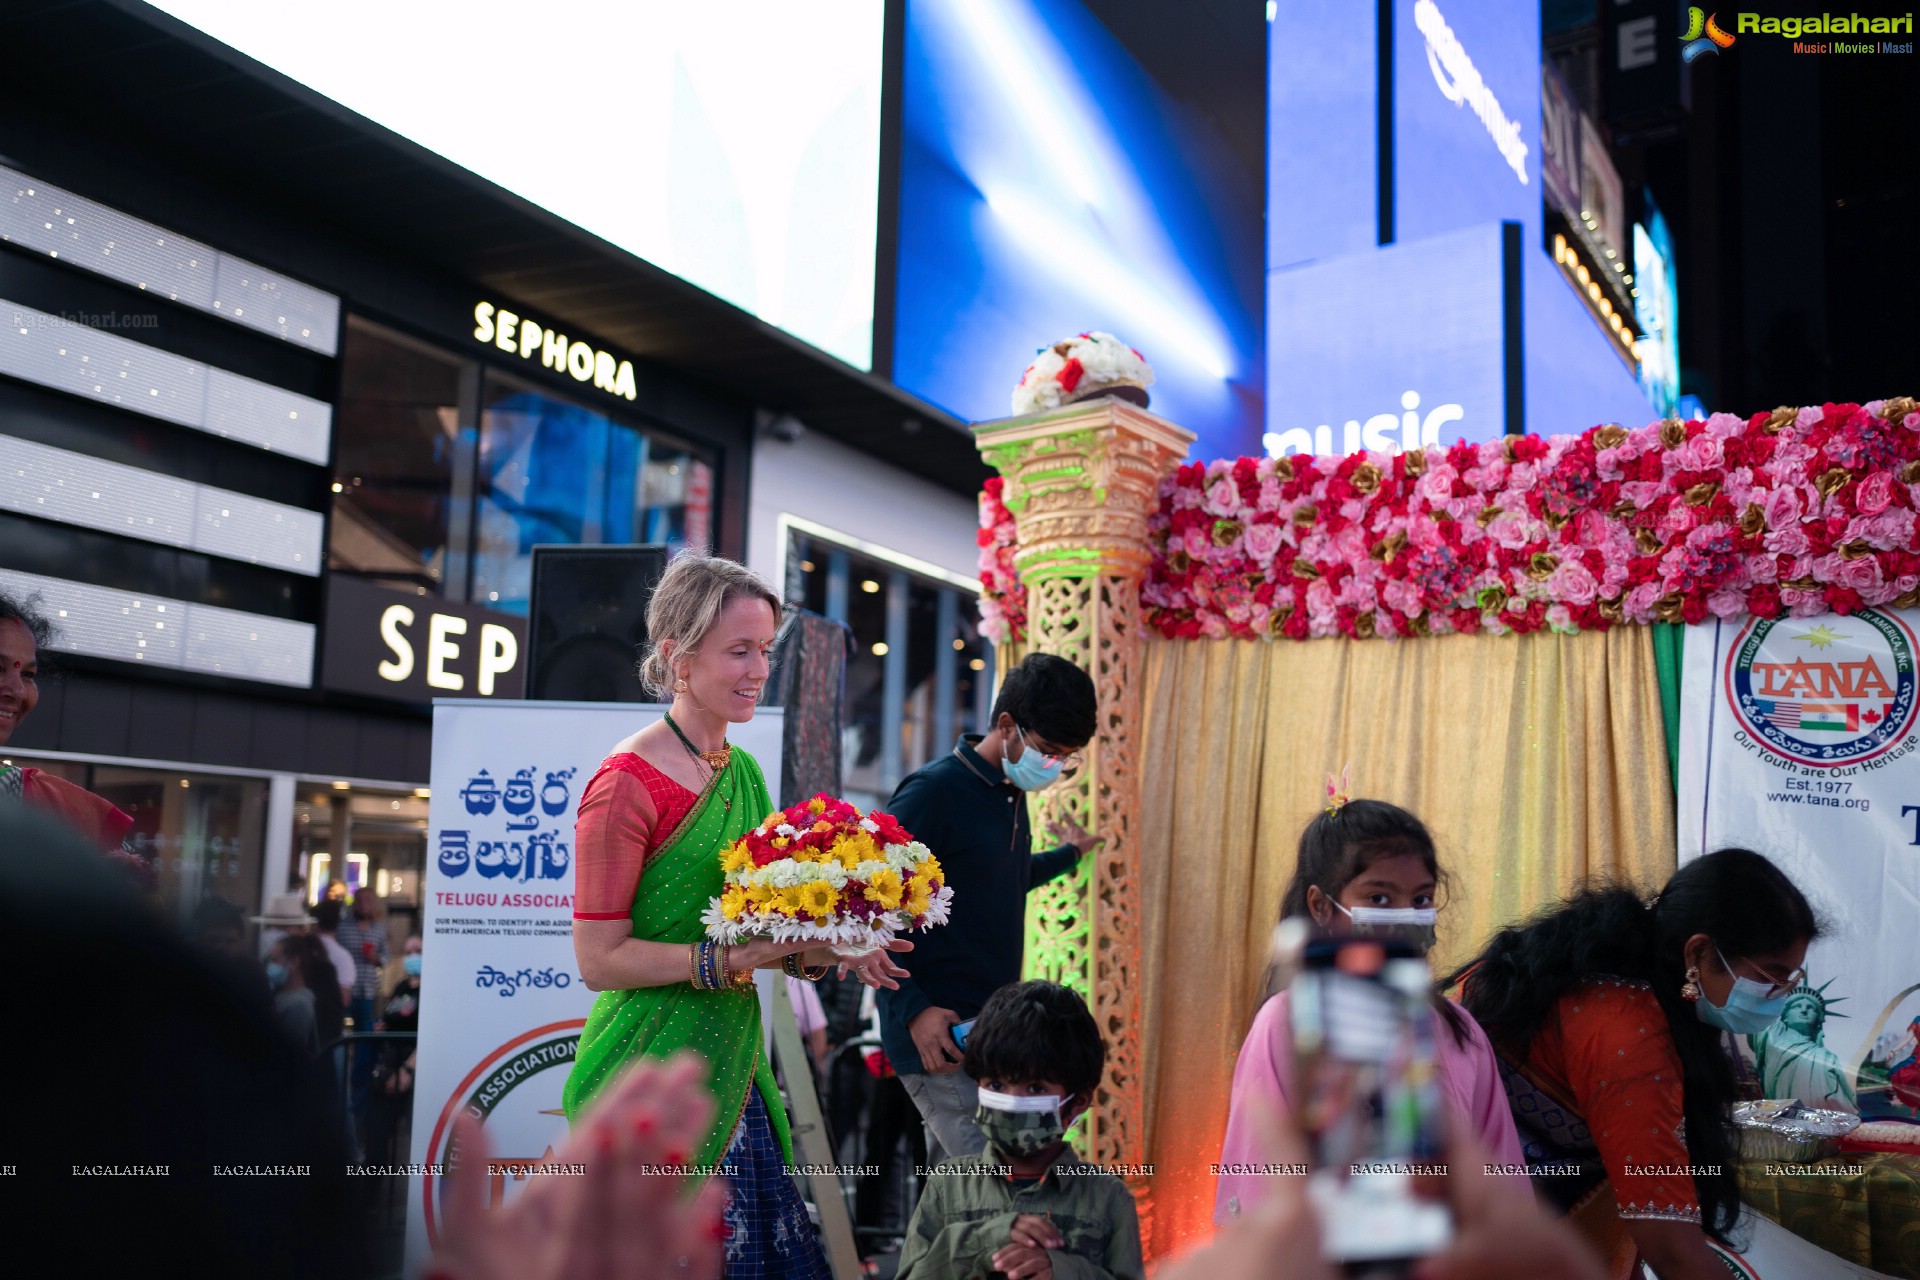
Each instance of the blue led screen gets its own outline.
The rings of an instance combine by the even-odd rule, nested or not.
[[[1270,357],[1268,430],[1262,444],[1270,454],[1347,453],[1363,447],[1397,451],[1413,443],[1445,447],[1459,440],[1487,440],[1505,434],[1501,225],[1494,225],[1358,253],[1271,273],[1269,280]]]
[[[1181,117],[1140,65],[1077,0],[916,0],[907,8],[893,381],[969,421],[1005,417],[1014,385],[1037,348],[1087,329],[1106,329],[1141,351],[1156,369],[1152,409],[1199,434],[1194,457],[1229,456],[1258,451],[1262,417],[1260,189],[1230,164],[1225,147],[1199,124]]]
[[[1525,305],[1526,430],[1535,435],[1574,434],[1601,423],[1616,422],[1629,427],[1643,425],[1655,416],[1628,363],[1616,352],[1617,340],[1603,328],[1545,252],[1523,252],[1523,297]]]
[[[1465,0],[1394,0],[1394,161],[1395,183],[1394,239],[1404,241],[1503,219],[1523,223],[1525,245],[1539,245],[1541,224],[1540,143],[1540,35],[1538,5]]]
[[[1269,26],[1267,266],[1272,269],[1370,248],[1378,243],[1377,74],[1376,9],[1347,0],[1294,0],[1278,7]]]

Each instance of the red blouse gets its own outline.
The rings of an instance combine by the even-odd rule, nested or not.
[[[1561,997],[1555,1015],[1531,1043],[1523,1071],[1542,1089],[1569,1104],[1586,1123],[1609,1176],[1621,1219],[1664,1219],[1700,1223],[1701,1213],[1690,1165],[1684,1127],[1682,1067],[1662,1007],[1647,985],[1603,978]]]
[[[609,755],[585,788],[578,809],[575,833],[575,870],[574,919],[622,920],[630,917],[641,876],[660,843],[671,837],[697,802],[699,796],[630,751]]]

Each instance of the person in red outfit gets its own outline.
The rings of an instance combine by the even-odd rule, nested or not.
[[[1709,1237],[1727,1244],[1742,1211],[1730,1111],[1738,1096],[1727,1035],[1756,1033],[1774,1023],[1803,974],[1804,954],[1820,928],[1804,896],[1770,860],[1749,850],[1726,849],[1689,861],[1649,900],[1627,887],[1590,888],[1524,924],[1504,929],[1448,983],[1464,982],[1462,1002],[1491,1037],[1537,1192],[1563,1210],[1612,1263],[1614,1276],[1638,1275],[1641,1260],[1662,1280],[1723,1280],[1727,1269],[1708,1246]]]
[[[104,799],[72,783],[32,766],[0,765],[0,802],[13,798],[56,815],[106,853],[118,850],[133,825],[133,818]],[[52,640],[52,623],[28,603],[0,593],[0,747],[6,746],[16,731],[39,701],[39,650]]]

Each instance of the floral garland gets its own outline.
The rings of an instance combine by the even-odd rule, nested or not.
[[[1026,626],[1026,591],[1014,568],[1014,554],[1017,544],[1014,517],[1002,500],[1004,481],[996,475],[986,480],[979,498],[980,529],[977,534],[981,583],[980,612],[980,632],[997,646],[1024,637]]]
[[[1612,424],[1569,437],[1513,437],[1439,451],[1226,461],[1184,466],[1161,483],[1161,507],[1150,522],[1154,559],[1141,592],[1149,625],[1167,637],[1357,637],[1604,629],[1623,622],[1698,622],[1710,617],[1846,614],[1871,606],[1920,605],[1920,413],[1910,398],[1688,421],[1667,420],[1631,430]],[[1012,566],[998,522],[981,535],[983,573]],[[992,577],[1003,615],[1018,588]],[[993,519],[1011,525],[995,494]]]

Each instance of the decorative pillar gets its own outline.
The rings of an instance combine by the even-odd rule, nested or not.
[[[1137,907],[1138,749],[1134,734],[1140,721],[1139,675],[1143,645],[1138,592],[1151,558],[1147,519],[1157,507],[1158,481],[1183,459],[1195,435],[1131,403],[1107,396],[1028,416],[980,424],[974,428],[980,454],[1004,477],[1003,501],[1017,522],[1015,565],[1027,594],[1026,652],[1049,652],[1076,662],[1093,677],[1099,700],[1099,727],[1081,773],[1033,797],[1034,830],[1064,817],[1107,840],[1075,870],[1029,896],[1025,962],[1027,975],[1071,985],[1086,997],[1110,1049],[1104,1082],[1092,1109],[1087,1156],[1100,1164],[1137,1165],[1145,1161],[1141,1064],[1141,935]],[[1145,1216],[1145,1179],[1129,1179]]]

